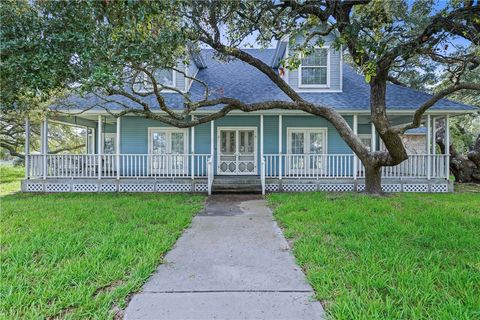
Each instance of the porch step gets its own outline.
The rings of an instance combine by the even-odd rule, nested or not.
[[[212,189],[212,193],[217,194],[247,193],[254,194],[260,194],[262,190],[260,177],[256,176],[215,176],[213,182]]]

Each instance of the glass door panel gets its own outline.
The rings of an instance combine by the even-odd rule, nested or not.
[[[295,172],[304,169],[305,165],[305,156],[304,158],[305,150],[305,132],[301,131],[290,131],[290,149],[289,153],[291,154],[290,159],[288,165],[289,165],[289,169]]]
[[[219,148],[217,174],[256,174],[256,137],[254,129],[219,129],[218,142]]]
[[[324,136],[323,132],[309,132],[309,154],[308,158],[309,162],[308,168],[315,171],[322,170],[324,167],[325,158],[320,155],[324,154]]]

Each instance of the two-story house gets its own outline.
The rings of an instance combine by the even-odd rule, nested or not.
[[[253,113],[233,112],[223,118],[187,129],[176,128],[154,120],[132,115],[116,118],[98,106],[79,114],[83,106],[92,106],[92,101],[78,99],[79,108],[63,111],[71,114],[45,119],[42,125],[42,149],[40,154],[30,154],[27,147],[26,178],[23,183],[23,191],[70,192],[204,192],[232,190],[265,192],[286,191],[362,191],[364,187],[364,171],[360,162],[328,120],[298,111],[274,110]],[[306,100],[334,107],[345,119],[354,131],[371,150],[379,150],[383,146],[370,120],[369,87],[364,78],[343,62],[342,53],[330,46],[327,38],[323,47],[315,49],[312,54],[302,59],[298,69],[289,71],[278,64],[289,52],[288,41],[280,41],[275,49],[246,49],[249,53],[269,64]],[[383,187],[385,191],[447,192],[453,190],[449,178],[449,155],[435,154],[434,131],[436,121],[442,118],[447,124],[447,140],[449,117],[472,112],[474,108],[444,99],[440,101],[425,114],[422,127],[403,136],[408,150],[412,152],[409,159],[397,166],[383,168]],[[212,50],[202,50],[187,66],[181,64],[177,67],[208,84],[212,97],[225,96],[237,98],[248,103],[287,98],[264,74],[247,64],[237,60],[226,62],[216,60]],[[84,126],[88,132],[86,153],[82,154],[48,154],[47,140],[49,123],[54,121]],[[388,114],[392,123],[399,125],[409,122],[416,108],[424,101],[430,98],[428,94],[389,83],[387,91]],[[192,99],[199,99],[203,93],[203,86],[175,70],[159,70],[155,73],[158,81],[191,94]],[[162,94],[173,109],[183,109],[183,100],[177,92],[165,90]],[[209,108],[195,111],[194,116],[201,116],[216,109]],[[139,82],[137,90],[151,90],[147,84]],[[112,103],[108,108],[113,112],[123,107]],[[144,101],[153,101],[153,95],[145,95]]]

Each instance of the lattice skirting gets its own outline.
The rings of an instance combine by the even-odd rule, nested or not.
[[[299,192],[316,191],[316,184],[284,184],[283,187],[283,191],[288,192]]]
[[[392,192],[401,192],[401,188],[402,188],[401,184],[382,184],[382,191],[387,193]],[[357,187],[357,191],[359,192],[361,192],[365,191],[365,184],[358,184]]]
[[[66,183],[46,183],[45,186],[45,191],[48,192],[70,192],[70,184]]]
[[[139,184],[141,183],[135,184],[126,184],[128,183],[122,184],[122,182],[119,186],[119,191],[122,192],[154,192],[155,190],[155,185],[153,184]]]
[[[404,184],[403,189],[404,192],[428,192],[428,184]]]
[[[320,184],[318,188],[320,190],[318,191],[337,192],[349,192],[354,191],[354,184]]]
[[[156,187],[156,191],[159,192],[191,192],[191,184],[171,184],[165,183],[167,184],[157,184]]]
[[[26,187],[26,191],[29,192],[43,192],[43,184],[41,183],[27,183]]]
[[[266,184],[265,187],[265,191],[268,192],[278,192],[279,190],[279,185],[277,184]]]
[[[73,184],[72,187],[72,191],[75,192],[97,192],[98,190],[98,185],[96,184]]]
[[[117,190],[117,185],[115,184],[101,184],[100,187],[100,192],[116,192]]]
[[[432,184],[431,187],[431,192],[448,192],[448,184]]]
[[[208,190],[208,185],[204,183],[198,183],[196,184],[195,185],[195,192],[207,192]]]

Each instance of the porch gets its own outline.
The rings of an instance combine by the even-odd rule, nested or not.
[[[256,176],[262,192],[293,191],[363,191],[365,171],[360,161],[339,137],[338,133],[323,119],[313,116],[260,114],[247,116],[239,114],[188,129],[177,129],[136,117],[110,118],[104,115],[87,116],[82,119],[82,123],[90,124],[91,132],[86,136],[87,152],[79,154],[48,154],[48,122],[63,121],[67,119],[43,120],[41,128],[41,149],[39,154],[32,154],[26,149],[26,178],[22,185],[23,191],[68,192],[211,192],[215,178],[222,175],[231,176]],[[448,116],[427,115],[424,121],[426,132],[423,152],[411,154],[407,160],[396,166],[382,168],[384,191],[452,192],[452,185],[449,179],[449,156],[444,154],[436,154],[433,142],[437,121],[442,119],[446,125],[448,138]],[[344,116],[353,129],[372,150],[380,150],[382,146],[372,124],[368,122],[368,116],[352,114]],[[398,114],[393,120],[400,122],[406,117]],[[26,126],[28,134],[30,125],[27,119]]]

